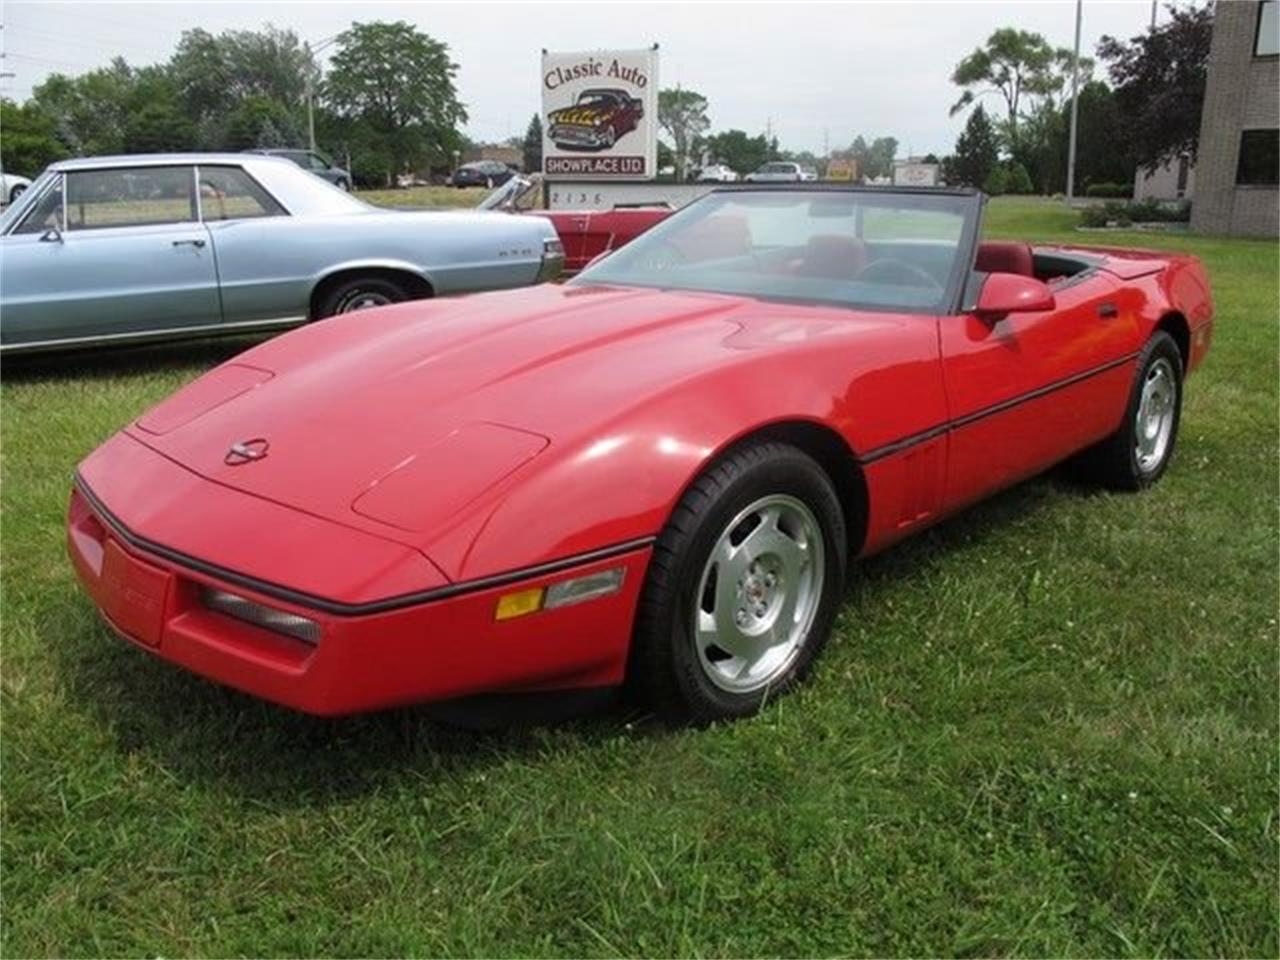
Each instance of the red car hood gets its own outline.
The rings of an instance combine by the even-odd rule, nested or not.
[[[821,333],[894,324],[894,318],[811,307],[783,307],[721,295],[546,285],[536,288],[401,305],[324,321],[265,343],[195,381],[140,418],[128,431],[135,439],[210,480],[320,517],[367,529],[422,549],[485,491],[559,444],[587,440],[635,404],[717,364],[734,362],[748,351],[781,349]]]

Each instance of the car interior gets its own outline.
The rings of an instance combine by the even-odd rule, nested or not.
[[[809,216],[831,216],[833,231],[803,235],[803,230],[791,232],[798,242],[788,242],[787,230],[773,226],[769,243],[754,235],[749,215],[725,209],[695,221],[665,238],[632,266],[672,286],[843,303],[875,307],[934,310],[944,305],[957,253],[959,218],[933,212],[923,216],[920,210],[868,207],[856,213],[856,218],[836,217],[815,206]],[[987,241],[979,244],[968,289],[976,290],[987,273],[1002,272],[1037,278],[1052,285],[1062,284],[1096,266],[1096,258],[1053,250],[1038,251],[1023,242]]]

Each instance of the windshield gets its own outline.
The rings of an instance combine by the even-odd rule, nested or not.
[[[23,216],[26,210],[42,192],[46,183],[59,175],[46,169],[15,201],[8,205],[0,215],[0,233],[8,232],[9,228]]]
[[[540,195],[540,179],[523,177],[516,175],[488,194],[478,205],[477,209],[484,210],[502,209],[507,210],[523,210],[534,209],[539,205]]]
[[[926,313],[952,310],[972,254],[978,207],[976,195],[879,191],[763,190],[719,191],[691,204],[581,274],[573,283],[657,287]]]

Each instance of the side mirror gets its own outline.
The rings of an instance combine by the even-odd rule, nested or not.
[[[981,290],[975,312],[980,317],[990,322],[994,322],[1011,313],[1037,312],[1050,310],[1055,307],[1055,298],[1049,287],[1042,281],[1024,275],[996,272],[988,275]]]

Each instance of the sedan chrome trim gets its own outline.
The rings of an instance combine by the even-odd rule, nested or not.
[[[143,331],[135,331],[76,338],[69,338],[0,345],[0,353],[17,353],[70,346],[87,346],[139,342],[168,337],[211,335],[221,333],[250,332],[260,329],[271,329],[304,323],[308,318],[304,315],[270,319],[211,324]]]

